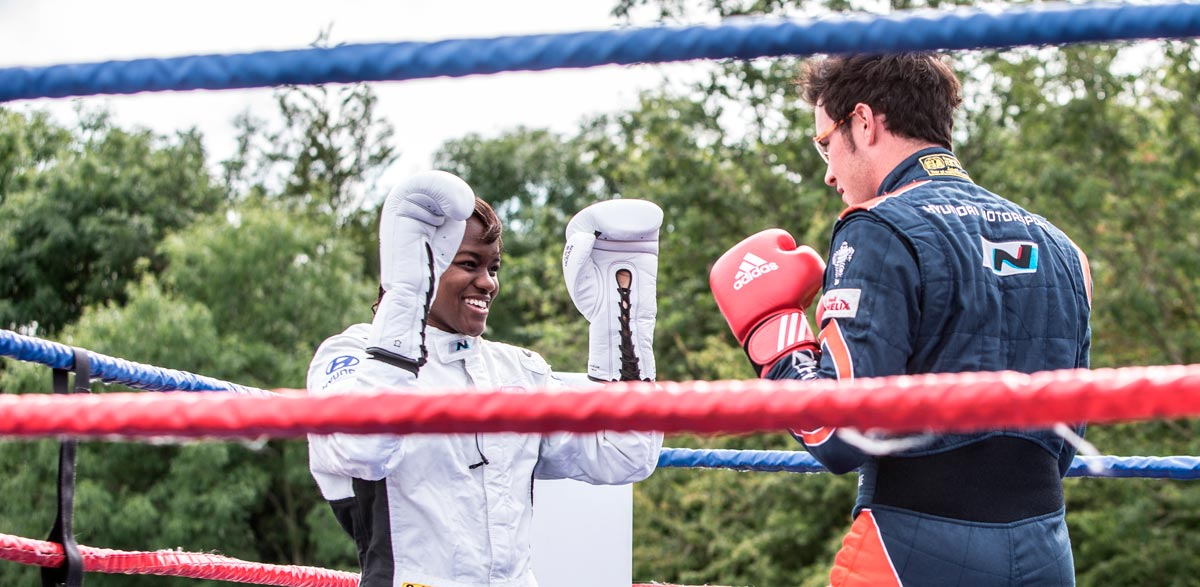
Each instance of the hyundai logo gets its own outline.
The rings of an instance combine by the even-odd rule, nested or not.
[[[345,356],[340,356],[331,361],[325,373],[330,374],[338,370],[352,367],[359,364],[360,360],[356,357],[349,355],[343,355]]]

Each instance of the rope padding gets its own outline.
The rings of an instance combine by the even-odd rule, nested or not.
[[[90,351],[86,351],[92,374],[96,378],[107,383],[119,384],[148,391],[174,390],[179,391],[227,391],[248,395],[271,395],[267,391],[187,372],[153,366],[112,357]],[[25,336],[9,330],[0,330],[0,355],[24,361],[40,363],[56,369],[70,369],[76,363],[73,348],[63,344],[33,337]]]
[[[1010,372],[914,375],[846,381],[815,381],[621,382],[590,391],[495,391],[422,394],[382,391],[332,396],[301,396],[289,389],[284,397],[251,397],[220,393],[108,394],[96,396],[0,395],[0,435],[27,437],[56,436],[294,437],[306,433],[435,433],[648,430],[703,433],[773,431],[831,426],[904,432],[927,431],[966,431],[999,427],[1043,428],[1058,422],[1110,422],[1200,416],[1200,365],[1041,372],[1033,375]]]
[[[822,473],[828,471],[810,454],[800,450],[792,451],[664,448],[660,454],[657,466],[661,468],[713,468],[763,472]],[[1067,477],[1136,478],[1152,478],[1182,480],[1200,480],[1200,457],[1188,456],[1107,456],[1076,456],[1067,473]]]
[[[133,552],[97,548],[79,545],[84,572],[171,576],[276,586],[357,587],[359,574],[311,567],[274,565],[249,562],[221,555],[173,551]],[[29,565],[56,567],[62,564],[64,559],[62,544],[0,534],[0,559]]]
[[[480,74],[705,59],[749,59],[772,56],[859,52],[864,53],[991,48],[1163,38],[1182,38],[1200,35],[1200,5],[1189,3],[1146,5],[1078,5],[1058,3],[1002,10],[902,11],[883,16],[841,15],[815,20],[731,19],[718,25],[646,28],[434,41],[342,45],[337,47],[220,55],[204,55],[0,69],[0,101],[153,91],[210,90],[293,85],[415,79]]]

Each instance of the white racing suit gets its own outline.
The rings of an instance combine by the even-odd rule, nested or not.
[[[547,434],[490,433],[443,435],[309,435],[310,470],[341,524],[356,540],[362,569],[361,587],[399,587],[411,584],[435,587],[535,587],[530,541],[535,479],[574,479],[594,484],[625,484],[645,479],[654,471],[662,444],[662,433],[601,432],[586,434],[557,433]],[[473,388],[517,390],[563,387],[539,354],[513,346],[427,328],[428,361],[421,369],[414,391],[432,393]],[[364,346],[369,324],[357,324],[321,344],[309,368],[308,391],[315,396],[402,386],[402,370],[368,358]]]

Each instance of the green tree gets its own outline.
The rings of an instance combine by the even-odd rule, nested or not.
[[[21,114],[0,109],[0,203],[4,200],[7,194],[29,190],[40,176],[39,169],[53,161],[58,153],[72,143],[73,135],[69,130],[52,122],[46,113],[36,112],[28,114]]]
[[[357,251],[328,224],[317,223],[269,206],[246,205],[236,213],[206,216],[166,240],[161,251],[168,268],[159,279],[149,275],[130,287],[126,302],[89,307],[78,322],[63,330],[63,342],[139,362],[201,373],[249,385],[302,387],[307,365],[319,341],[350,324],[368,319],[373,287],[360,277]],[[76,529],[80,542],[119,549],[144,550],[167,548],[220,553],[253,561],[356,569],[353,544],[338,528],[307,472],[307,450],[303,440],[275,440],[264,443],[194,442],[178,445],[85,443],[79,457]],[[0,443],[0,461],[19,474],[0,480],[0,486],[37,499],[0,506],[6,532],[27,536],[43,536],[53,519],[54,442]],[[23,365],[0,375],[0,389],[28,393],[47,389],[49,373],[43,366]],[[195,584],[191,581],[97,575],[89,583],[115,585]],[[29,567],[0,567],[5,583],[32,576]]]
[[[0,112],[0,163],[5,165],[0,180],[0,292],[0,324],[8,328],[29,327],[52,333],[79,316],[86,305],[122,299],[128,282],[137,280],[140,272],[157,272],[163,268],[163,258],[154,251],[164,235],[191,222],[197,215],[213,211],[223,201],[220,190],[210,182],[200,136],[195,132],[183,132],[169,139],[144,130],[129,131],[112,126],[105,114],[86,115],[80,132],[72,132],[48,122],[43,114],[23,116]]]
[[[275,127],[262,119],[245,112],[234,121],[239,133],[237,153],[222,164],[227,188],[234,194],[256,195],[279,199],[299,209],[344,220],[363,205],[379,174],[397,158],[397,152],[391,142],[395,128],[376,114],[377,96],[368,84],[357,84],[333,88],[322,86],[303,87],[291,86],[276,92],[275,97],[282,123]]]
[[[180,297],[199,303],[209,311],[238,354],[231,362],[240,371],[234,380],[244,384],[268,387],[302,387],[309,361],[319,342],[350,324],[370,319],[371,287],[359,276],[360,258],[352,242],[338,235],[331,224],[299,217],[271,205],[246,204],[224,213],[208,217],[165,239],[163,250],[170,262],[161,279]]]
[[[83,544],[136,551],[160,549],[217,550],[227,555],[255,559],[259,550],[252,534],[247,529],[252,503],[247,497],[266,491],[265,473],[245,458],[231,464],[230,453],[246,452],[234,444],[203,443],[186,446],[154,446],[141,443],[110,443],[81,441],[77,467],[75,526],[76,538]],[[64,329],[64,342],[103,352],[113,352],[132,360],[215,373],[225,349],[209,312],[200,304],[186,302],[163,292],[150,277],[131,287],[129,304],[88,308],[79,324]],[[0,514],[6,533],[34,537],[44,537],[54,519],[57,441],[0,443],[0,461],[17,474],[0,478],[0,487],[27,498],[0,506]],[[10,392],[32,393],[49,389],[50,369],[34,364],[20,364],[0,375],[0,387]],[[156,577],[125,577],[99,575],[87,577],[88,584],[157,585],[172,581]],[[6,564],[0,570],[5,584],[31,583],[36,580],[38,568]]]
[[[325,86],[303,87],[289,86],[274,93],[281,122],[275,124],[246,112],[234,120],[238,135],[237,150],[231,158],[221,163],[226,190],[236,199],[251,201],[271,200],[291,210],[341,227],[344,235],[362,252],[361,270],[363,275],[376,279],[379,265],[377,233],[378,229],[378,206],[384,198],[377,185],[378,178],[399,156],[393,144],[394,127],[376,113],[377,97],[369,84],[356,84],[334,88]]]

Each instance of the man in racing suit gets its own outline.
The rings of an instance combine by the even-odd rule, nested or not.
[[[959,103],[959,83],[947,66],[930,54],[830,58],[811,63],[801,83],[816,112],[817,148],[828,164],[825,182],[836,188],[848,206],[834,226],[828,266],[809,247],[798,247],[788,234],[776,228],[751,236],[725,254],[713,268],[711,282],[718,304],[761,375],[771,379],[847,379],[905,374],[1009,370],[1023,372],[1089,367],[1090,276],[1085,255],[1058,229],[1044,219],[976,185],[949,149],[953,110]],[[859,492],[852,526],[830,572],[833,587],[904,585],[995,587],[1075,585],[1061,480],[1074,456],[1074,447],[1054,431],[1007,429],[883,439],[888,455],[868,454],[862,450],[874,441],[852,432],[824,428],[795,434],[811,453],[835,474],[859,470]],[[809,333],[803,310],[821,287],[819,348]],[[751,256],[761,262],[747,273],[743,266]]]
[[[595,484],[624,484],[642,480],[654,471],[662,441],[662,434],[600,432],[592,434],[534,434],[500,433],[436,435],[310,435],[310,470],[341,524],[357,543],[364,587],[534,587],[530,538],[535,479],[575,479]],[[516,391],[562,387],[546,362],[535,352],[481,338],[488,312],[499,289],[500,223],[493,210],[454,175],[431,171],[408,180],[389,195],[381,225],[382,295],[373,324],[357,324],[321,344],[309,368],[308,386],[311,394],[354,393],[380,388],[402,388],[418,393],[473,389]],[[580,213],[571,225],[584,227],[595,242],[611,237],[638,240],[639,251],[623,254],[623,267],[634,269],[637,332],[653,336],[653,285],[661,210],[634,226],[620,219],[628,214],[626,200],[615,211],[601,203]],[[652,379],[654,366],[649,347],[630,342],[638,379]],[[594,339],[591,356],[600,380],[617,372],[598,370],[613,353]],[[606,269],[602,255],[586,255],[581,263],[595,265],[597,278]],[[436,289],[426,317],[420,305],[429,297],[422,287]],[[471,215],[461,230],[453,226],[469,210]],[[608,301],[595,283],[591,297]],[[574,298],[581,285],[568,284]],[[396,325],[417,324],[414,331]]]

